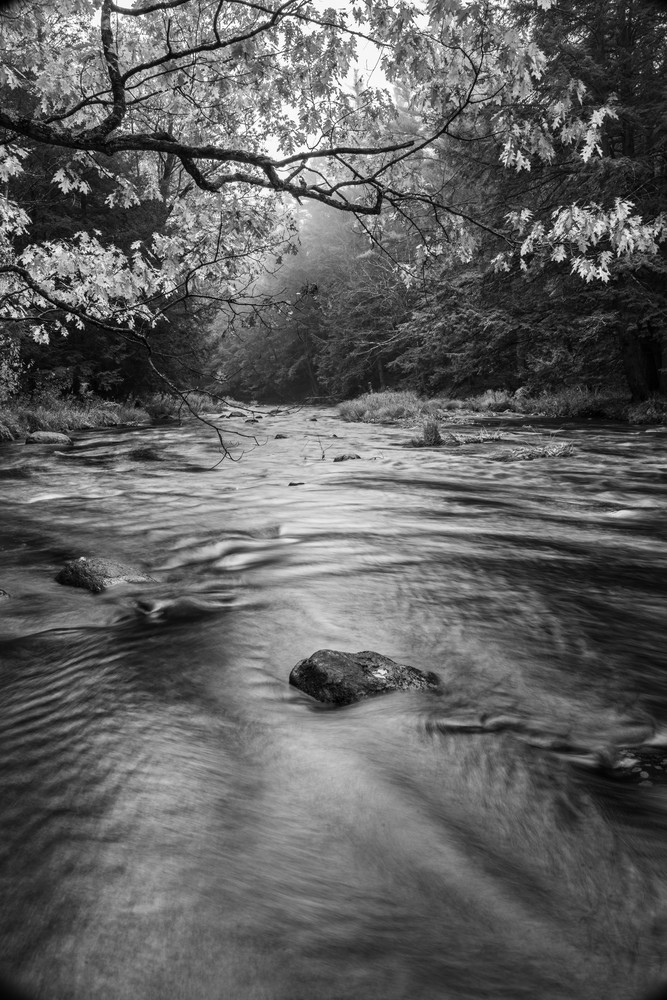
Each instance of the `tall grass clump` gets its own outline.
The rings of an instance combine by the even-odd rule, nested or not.
[[[421,438],[411,440],[413,447],[439,447],[443,442],[437,418],[433,416],[429,416],[424,420]]]
[[[208,394],[200,391],[183,392],[183,397],[169,393],[155,393],[145,401],[144,406],[150,417],[157,420],[173,417],[177,418],[186,417],[208,411],[220,405]]]
[[[413,390],[389,390],[384,392],[372,393],[366,393],[355,399],[339,404],[339,415],[348,422],[358,422],[381,423],[399,420],[417,420],[423,413],[432,411],[433,405],[429,401],[421,400]]]
[[[534,397],[526,396],[517,401],[518,412],[555,418],[585,418],[622,419],[624,406],[618,395],[584,387],[574,386],[555,391],[543,392]]]
[[[344,402],[339,405],[339,413],[343,419],[353,422],[367,422],[376,423],[416,416],[419,412],[420,402],[415,392],[408,390],[401,391],[390,391],[374,393],[366,393],[356,399]]]
[[[513,395],[510,391],[502,390],[486,390],[484,393],[466,400],[467,406],[474,411],[485,412],[501,412],[515,409],[515,401]]]

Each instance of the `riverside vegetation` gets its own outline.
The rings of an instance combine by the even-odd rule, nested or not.
[[[29,398],[51,389],[59,396],[146,400],[155,393],[198,390],[267,403],[350,399],[367,390],[411,389],[447,410],[461,397],[475,409],[564,417],[598,416],[642,423],[664,421],[666,335],[667,133],[659,126],[667,111],[667,11],[642,0],[564,0],[465,2],[404,3],[344,5],[333,13],[306,2],[212,5],[200,0],[121,6],[109,0],[68,0],[62,5],[18,4],[0,14],[0,180],[0,396]],[[367,73],[365,46],[378,53],[376,69]],[[192,82],[184,94],[180,73]]]
[[[432,418],[454,421],[472,413],[491,414],[505,413],[559,419],[583,419],[594,418],[613,421],[624,421],[634,424],[667,424],[667,397],[656,395],[641,403],[633,403],[626,397],[578,387],[552,392],[541,392],[533,396],[518,391],[492,390],[463,399],[442,397],[424,398],[411,390],[390,390],[382,392],[369,392],[339,405],[339,412],[344,420],[377,423],[424,420]]]
[[[181,397],[163,393],[150,396],[142,402],[121,402],[101,399],[91,395],[87,399],[49,393],[27,398],[19,395],[5,400],[0,406],[0,441],[17,440],[37,431],[66,432],[76,430],[88,430],[105,427],[143,424],[190,415],[196,416],[213,405],[211,398],[204,394],[189,394],[186,401]]]
[[[464,400],[439,397],[425,400],[412,390],[369,392],[339,405],[339,413],[344,421],[402,425],[408,427],[421,426],[421,433],[408,442],[414,447],[458,446],[500,441],[505,437],[500,430],[483,428],[478,431],[458,433],[451,428],[476,416],[511,415],[558,419],[592,419],[629,422],[636,424],[667,424],[667,399],[655,397],[640,404],[632,404],[627,399],[579,388],[553,393],[543,392],[533,398],[523,392],[491,391]],[[572,455],[575,449],[571,442],[561,442],[549,439],[527,446],[508,448],[495,452],[490,456],[497,461],[522,461],[543,458],[558,458]]]

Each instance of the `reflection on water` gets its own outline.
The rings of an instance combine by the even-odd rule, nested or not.
[[[402,429],[343,425],[327,410],[264,418],[259,447],[216,468],[215,441],[199,426],[84,435],[68,453],[3,448],[0,586],[12,596],[0,604],[0,967],[33,996],[63,1000],[161,1000],[169,995],[191,1000],[398,1000],[638,998],[666,972],[667,772],[620,782],[611,767],[616,746],[667,742],[667,688],[664,671],[667,540],[664,431],[567,428],[578,450],[568,459],[504,464],[490,461],[488,447],[409,451]],[[338,710],[323,708],[287,685],[295,661],[324,648],[371,649],[441,675],[443,694],[396,694]],[[52,582],[63,560],[86,553],[147,566],[157,584],[117,587],[99,597]],[[142,465],[127,457],[132,447],[154,444],[163,459]],[[506,434],[519,445],[547,431],[514,426]],[[241,421],[224,421],[226,435],[240,442]],[[362,461],[333,464],[332,457],[352,450]]]

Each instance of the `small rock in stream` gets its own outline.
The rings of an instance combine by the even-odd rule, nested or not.
[[[289,676],[289,683],[319,701],[339,705],[347,705],[368,697],[399,690],[437,691],[440,686],[439,678],[433,672],[425,673],[411,666],[400,664],[381,654],[371,651],[350,653],[334,650],[320,650],[296,664]]]
[[[344,461],[360,459],[360,455],[353,453],[347,453],[339,455],[333,458],[333,462],[342,462]]]
[[[278,440],[283,439],[287,439],[288,437],[289,436],[283,433],[278,433],[275,435],[275,439]]]
[[[667,784],[667,747],[646,745],[617,748],[611,765],[603,768],[609,776],[615,780],[627,783],[635,783],[640,785],[653,784]]]
[[[73,444],[72,439],[67,435],[62,433],[47,431],[37,431],[27,435],[25,442],[27,444],[56,444],[69,446]]]
[[[54,579],[62,585],[84,588],[94,593],[99,593],[110,587],[120,583],[147,583],[156,581],[138,568],[117,563],[111,560],[100,558],[91,558],[81,557],[67,562]]]

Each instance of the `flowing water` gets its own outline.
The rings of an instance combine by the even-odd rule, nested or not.
[[[341,423],[333,410],[302,410],[247,424],[240,417],[218,420],[240,461],[217,463],[215,436],[202,425],[81,433],[70,450],[5,444],[0,455],[0,585],[10,596],[0,603],[0,969],[30,996],[52,1000],[528,1000],[638,998],[665,975],[667,937],[667,760],[662,783],[661,744],[667,757],[667,573],[666,430],[571,425],[557,435],[577,447],[570,457],[506,463],[490,460],[495,448],[547,440],[545,428],[504,425],[505,441],[434,450],[406,448],[406,430]],[[323,707],[287,684],[294,663],[318,649],[373,650],[440,675],[442,693],[395,693],[340,709]],[[53,581],[65,559],[97,554],[147,568],[155,583],[118,585],[97,596]],[[652,772],[611,769],[614,750],[652,741],[657,755]],[[133,461],[133,447],[158,448],[160,461]],[[351,451],[361,460],[334,463],[332,458]]]

